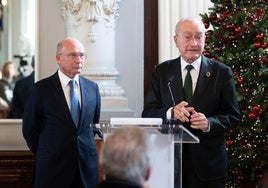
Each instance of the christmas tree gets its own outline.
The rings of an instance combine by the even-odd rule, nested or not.
[[[242,125],[229,131],[226,135],[226,141],[227,151],[230,163],[230,169],[227,183],[227,187],[257,187],[260,181],[264,179],[264,173],[266,173],[268,168],[268,83],[268,25],[268,0],[210,0],[215,5],[209,9],[209,12],[201,15],[204,24],[207,29],[206,36],[206,45],[204,55],[208,57],[224,63],[230,66],[234,73],[238,98],[242,117]]]

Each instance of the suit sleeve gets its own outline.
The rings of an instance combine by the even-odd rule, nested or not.
[[[96,95],[97,105],[94,118],[94,123],[99,123],[100,118],[101,104],[101,99],[98,85],[96,83]]]
[[[226,73],[223,74],[223,86],[222,88],[220,106],[221,112],[220,114],[216,114],[208,117],[208,119],[210,123],[210,131],[213,135],[213,133],[224,132],[232,127],[240,125],[240,109],[238,104],[237,99],[235,84],[232,71],[229,67],[226,72]]]
[[[42,92],[38,92],[38,88],[36,86],[31,89],[29,100],[28,98],[23,115],[23,126],[22,128],[23,136],[30,150],[34,153],[36,153],[38,144],[40,130],[42,125],[42,122],[40,122],[42,114],[41,113],[41,105],[36,101],[40,101],[41,93]]]

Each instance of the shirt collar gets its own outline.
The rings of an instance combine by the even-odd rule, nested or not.
[[[192,63],[191,64],[193,66],[195,70],[199,71],[201,65],[201,61],[202,57],[200,56],[199,58]],[[189,65],[189,63],[187,63],[181,56],[181,70],[185,70],[185,68],[188,64]]]
[[[68,85],[70,80],[72,80],[64,74],[63,74],[61,70],[59,68],[58,72],[59,78],[62,84],[63,87],[64,85],[64,87]],[[74,80],[75,80],[78,86],[79,86],[79,75],[78,74],[72,79]]]

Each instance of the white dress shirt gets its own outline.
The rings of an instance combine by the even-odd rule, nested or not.
[[[58,69],[58,73],[62,88],[64,92],[65,97],[68,105],[69,109],[71,109],[71,104],[70,89],[69,82],[71,79],[65,75],[59,70]],[[81,106],[81,93],[79,85],[79,76],[77,75],[73,78],[76,82],[75,91],[78,97],[80,108]]]
[[[194,95],[195,88],[197,84],[197,80],[199,75],[201,63],[201,55],[197,60],[190,64],[193,66],[193,68],[190,72],[192,79],[192,85],[193,83],[192,87],[193,91],[192,92]],[[184,84],[185,77],[187,73],[187,71],[185,67],[188,65],[189,65],[189,63],[187,63],[182,57],[181,60],[181,72],[183,84]]]

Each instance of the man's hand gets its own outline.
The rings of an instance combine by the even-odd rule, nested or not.
[[[194,112],[194,108],[192,107],[188,107],[188,103],[184,101],[181,102],[175,106],[174,106],[173,110],[174,112],[174,118],[180,120],[182,122],[188,122],[190,121],[190,117],[193,110]]]
[[[190,122],[193,129],[199,129],[203,131],[205,131],[209,130],[209,123],[206,117],[203,113],[197,112],[194,109],[194,107],[189,107],[187,102],[183,101],[173,107],[174,117],[182,122]]]
[[[209,123],[206,117],[203,113],[197,112],[194,110],[190,112],[192,113],[192,114],[190,118],[191,126],[194,129],[201,129],[203,131],[208,131],[209,129]]]

